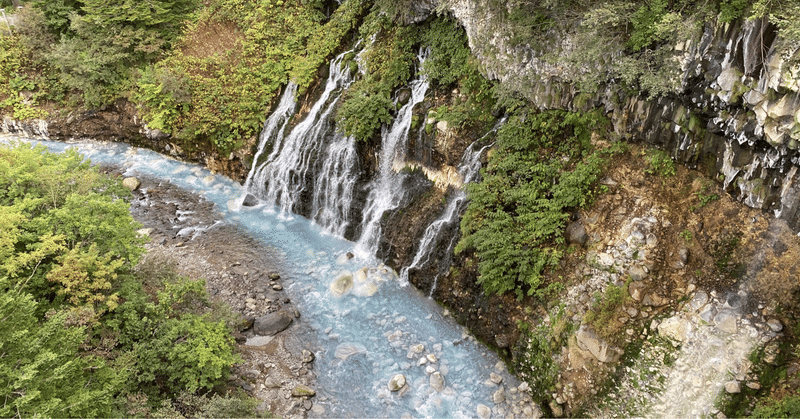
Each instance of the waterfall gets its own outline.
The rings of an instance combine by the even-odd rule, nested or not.
[[[298,87],[294,82],[290,82],[286,87],[277,107],[265,122],[261,133],[259,137],[259,143],[257,151],[254,156],[252,166],[249,172],[244,185],[245,191],[250,189],[253,176],[259,164],[259,160],[264,151],[265,146],[271,141],[275,142],[273,146],[273,153],[269,156],[268,160],[274,159],[276,153],[280,148],[280,144],[285,128],[296,109],[296,101],[294,96]]]
[[[369,184],[369,191],[363,213],[362,222],[362,232],[356,246],[357,253],[363,257],[373,257],[377,251],[381,233],[380,222],[385,212],[398,207],[404,195],[403,182],[405,175],[399,171],[405,166],[408,133],[411,125],[414,106],[423,100],[429,86],[429,82],[424,74],[420,74],[410,85],[412,94],[410,100],[398,111],[397,115],[390,128],[382,126],[382,136],[381,151],[379,157],[379,176]],[[423,63],[427,57],[429,49],[421,49],[418,55],[419,64]]]
[[[282,132],[288,120],[277,116],[274,125],[283,120],[283,125],[280,129],[274,128],[272,124],[266,124],[257,156],[270,139],[274,138],[273,151],[262,164],[255,164],[249,176],[250,191],[270,204],[280,207],[282,211],[302,213],[302,208],[308,202],[312,202],[313,212],[310,217],[337,235],[342,233],[348,221],[344,215],[348,212],[355,182],[351,177],[356,170],[355,148],[353,140],[332,131],[331,114],[340,98],[341,92],[349,86],[353,79],[349,69],[341,64],[345,55],[350,54],[352,50],[339,54],[329,65],[329,75],[323,93],[303,120],[284,136]],[[334,172],[337,178],[324,177]],[[318,169],[320,164],[324,165],[323,170]]]
[[[440,217],[427,227],[418,247],[417,252],[411,264],[403,268],[400,273],[401,283],[407,284],[409,280],[409,270],[421,268],[430,261],[437,247],[452,226],[457,226],[460,220],[460,215],[466,204],[467,200],[465,186],[469,183],[478,181],[481,164],[480,158],[485,150],[494,144],[490,144],[479,148],[480,144],[490,135],[494,133],[505,121],[505,117],[487,133],[468,147],[463,154],[458,168],[458,172],[462,179],[462,187],[456,191],[448,200],[447,206]],[[446,259],[442,265],[449,266],[454,247],[458,236],[457,231],[453,231],[444,253]],[[434,277],[434,281],[428,296],[432,297],[437,285],[438,277],[443,273],[439,270]]]

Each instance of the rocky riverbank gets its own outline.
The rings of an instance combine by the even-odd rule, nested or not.
[[[261,401],[260,409],[285,418],[303,418],[314,407],[313,402],[315,383],[313,343],[306,340],[309,335],[302,332],[306,326],[300,320],[300,314],[284,291],[280,276],[284,262],[279,252],[263,245],[234,226],[224,222],[212,203],[197,195],[184,191],[169,183],[146,179],[139,179],[130,186],[135,186],[131,212],[134,218],[143,224],[143,232],[152,237],[148,247],[148,257],[159,257],[176,262],[179,273],[195,278],[204,278],[212,299],[228,306],[242,318],[242,325],[236,335],[237,348],[242,360],[231,372],[228,382],[229,389],[240,388]]]

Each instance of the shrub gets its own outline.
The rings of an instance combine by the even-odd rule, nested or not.
[[[592,201],[594,186],[602,172],[605,160],[599,152],[589,154],[590,132],[605,122],[599,113],[579,114],[557,111],[548,111],[537,114],[512,117],[498,132],[496,151],[491,154],[487,168],[482,171],[483,179],[480,183],[468,185],[469,204],[461,223],[462,237],[456,248],[456,252],[474,248],[479,259],[480,282],[487,293],[499,294],[514,291],[519,299],[525,294],[543,297],[558,284],[545,284],[542,275],[544,271],[557,265],[563,253],[563,233],[570,209],[580,207]]]

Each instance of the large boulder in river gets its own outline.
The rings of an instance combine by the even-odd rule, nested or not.
[[[349,292],[353,287],[353,276],[350,274],[344,274],[332,282],[330,286],[331,293],[336,297],[340,297]]]
[[[258,318],[254,321],[253,330],[255,334],[262,336],[272,336],[284,330],[292,323],[293,319],[289,314],[281,310],[282,311],[273,312]]]

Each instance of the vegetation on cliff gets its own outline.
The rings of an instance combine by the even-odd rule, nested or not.
[[[253,414],[253,404],[236,396],[218,396],[203,403],[192,394],[205,394],[224,383],[229,368],[236,362],[231,334],[235,316],[209,302],[204,281],[178,276],[170,264],[144,256],[144,238],[137,233],[138,226],[128,213],[130,192],[117,180],[100,173],[74,151],[57,156],[39,147],[20,144],[0,146],[0,319],[0,346],[3,355],[0,364],[0,416],[102,417],[147,416],[162,411],[169,416],[179,408],[186,414],[199,414],[197,405],[215,409],[231,404],[221,415]],[[179,401],[188,398],[198,402],[191,406]]]

